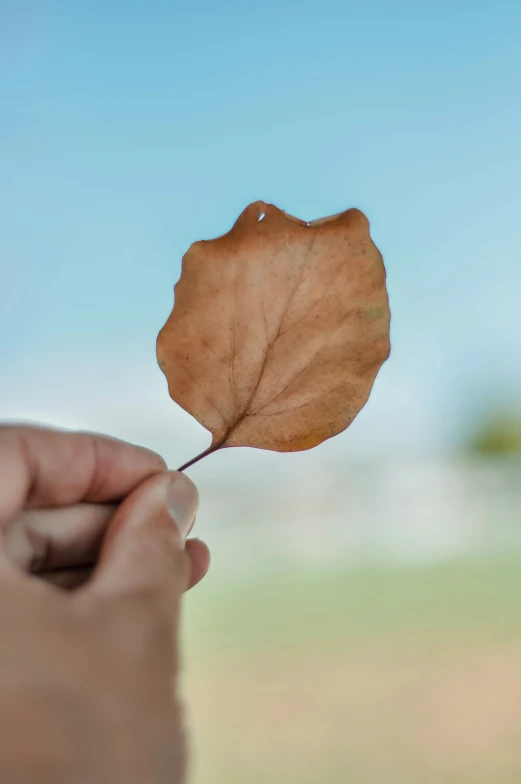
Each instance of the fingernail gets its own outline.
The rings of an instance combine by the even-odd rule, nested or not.
[[[179,529],[182,541],[185,541],[192,528],[195,521],[199,503],[197,488],[191,480],[183,473],[175,472],[171,472],[171,481],[167,493],[167,507],[170,515]]]

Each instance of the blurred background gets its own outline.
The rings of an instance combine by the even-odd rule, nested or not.
[[[518,1],[414,0],[213,2],[0,0],[0,416],[6,420],[26,420],[106,432],[159,450],[174,468],[208,446],[209,435],[171,401],[155,359],[155,336],[170,312],[182,255],[193,241],[225,233],[248,202],[263,199],[307,220],[356,206],[365,211],[387,266],[392,313],[392,355],[378,376],[370,402],[347,432],[309,452],[291,455],[229,449],[191,468],[203,501],[196,531],[213,549],[212,573],[187,599],[185,617],[186,690],[193,736],[192,784],[296,783],[363,784],[512,784],[521,778],[521,335],[520,323],[521,5]]]

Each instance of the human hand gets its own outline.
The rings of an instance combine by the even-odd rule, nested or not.
[[[208,549],[196,539],[183,550],[182,536],[168,511],[168,503],[185,534],[194,520],[198,494],[189,479],[177,473],[167,473],[160,458],[144,450],[101,437],[32,428],[0,427],[0,570],[0,779],[14,784],[83,783],[176,784],[184,779],[185,755],[179,707],[172,682],[177,671],[177,637],[181,592],[201,578],[208,567]],[[67,568],[95,560],[99,553],[99,562],[91,578],[80,589],[68,593],[23,571],[29,567]]]
[[[20,567],[64,588],[75,588],[87,580],[96,562],[107,527],[119,503],[148,476],[167,469],[161,456],[147,449],[109,438],[86,433],[74,433],[47,428],[0,425],[0,534],[3,538],[3,549]],[[192,584],[198,582],[208,566],[208,550],[200,541],[187,541],[186,547],[193,563]]]

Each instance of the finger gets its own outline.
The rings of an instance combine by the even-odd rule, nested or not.
[[[186,551],[191,563],[188,584],[188,590],[197,585],[206,575],[210,566],[210,552],[208,546],[202,541],[198,539],[191,539],[186,542]]]
[[[198,495],[195,486],[183,473],[171,472],[156,475],[143,482],[119,507],[109,527],[100,555],[100,562],[86,591],[106,597],[122,596],[147,597],[159,605],[174,607],[189,584],[190,560],[184,548],[184,537],[193,525],[198,505]]]
[[[97,560],[103,536],[117,507],[112,504],[77,504],[70,507],[47,509],[33,509],[22,512],[4,531],[4,550],[9,557],[25,571],[34,572],[71,568],[85,565],[92,566]]]
[[[58,587],[68,590],[74,590],[86,584],[90,579],[95,567],[94,563],[72,568],[62,568],[44,571],[37,573],[38,577]],[[208,571],[210,563],[210,554],[209,549],[205,543],[198,539],[191,539],[186,542],[186,552],[190,562],[187,590],[193,588],[204,578]]]
[[[37,575],[43,580],[59,588],[70,591],[80,588],[88,582],[93,572],[94,566],[86,566],[67,569],[60,569],[43,572]]]
[[[0,429],[0,526],[14,519],[24,507],[38,508],[68,506],[79,502],[102,503],[119,501],[149,476],[166,468],[164,460],[149,450],[107,437],[93,434],[70,432],[37,427],[2,425]]]

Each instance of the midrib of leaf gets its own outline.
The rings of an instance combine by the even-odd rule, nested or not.
[[[285,316],[294,297],[303,279],[304,272],[309,262],[316,239],[316,235],[311,238],[306,252],[306,256],[301,268],[297,281],[287,300],[286,304],[280,318],[277,333],[273,340],[267,344],[264,356],[257,378],[250,395],[243,409],[220,443],[223,447],[232,434],[248,415],[248,411],[259,387],[272,348],[282,333],[280,330]],[[236,312],[237,292],[237,288],[235,289],[234,312],[234,317]],[[232,370],[234,357],[232,353]],[[235,327],[235,318],[232,326]],[[264,314],[264,306],[263,304],[263,316]]]
[[[287,334],[305,320],[317,305],[321,303],[334,285],[335,285],[343,269],[343,263],[340,263],[333,280],[322,295],[317,299],[299,319],[282,332],[280,330],[285,314],[293,297],[302,281],[302,273],[297,284],[288,302],[280,322],[279,330],[275,338],[270,345],[269,351],[280,337]],[[265,407],[269,405],[281,395],[307,370],[315,363],[313,362],[307,364],[280,390],[269,400],[261,404],[259,408],[247,415],[254,416],[260,413]],[[250,402],[250,406],[260,383],[260,377],[256,388]]]
[[[231,436],[248,415],[248,410],[253,400],[261,382],[271,349],[282,334],[286,334],[287,330],[281,333],[281,326],[292,301],[303,280],[304,272],[309,263],[316,240],[316,234],[311,239],[296,283],[288,298],[280,318],[277,333],[272,341],[267,345],[258,375],[249,397],[242,411],[234,422],[220,439],[198,455],[180,467],[178,471],[183,471],[198,462],[205,457],[224,447]],[[235,327],[237,296],[238,273],[235,278],[234,299],[234,312],[232,324],[232,344],[231,377],[234,400],[237,404],[237,399],[235,390],[234,371],[235,347]],[[212,404],[220,413],[224,421],[226,421],[217,407]],[[295,380],[292,379],[288,386]]]

